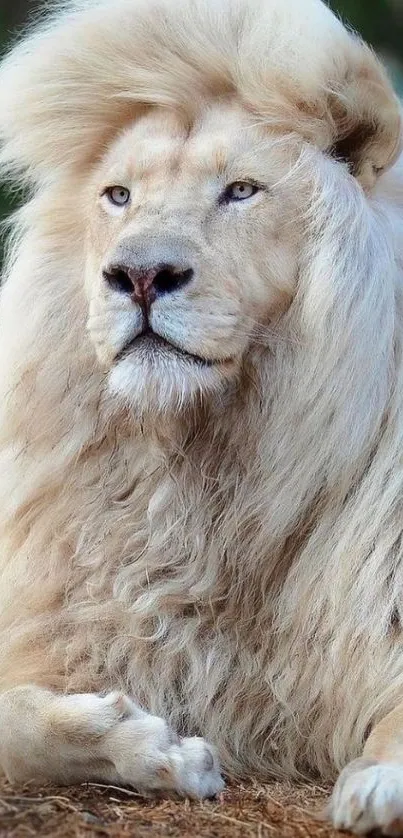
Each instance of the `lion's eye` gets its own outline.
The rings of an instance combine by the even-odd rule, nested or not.
[[[226,188],[223,197],[225,202],[234,201],[241,201],[249,199],[259,191],[258,185],[248,182],[239,181],[231,184]]]
[[[120,186],[114,186],[106,189],[104,193],[112,204],[119,207],[124,207],[129,203],[130,197],[130,192],[127,188]]]

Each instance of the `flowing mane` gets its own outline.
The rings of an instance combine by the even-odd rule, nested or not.
[[[402,616],[403,380],[403,167],[395,142],[400,116],[391,88],[375,57],[317,0],[285,0],[179,0],[93,2],[59,4],[6,58],[0,70],[0,163],[4,174],[27,189],[30,197],[11,222],[12,233],[0,305],[0,631],[8,641],[0,644],[0,685],[6,690],[28,679],[58,690],[95,691],[120,686],[183,731],[198,731],[219,745],[224,767],[239,776],[320,773],[328,778],[358,753],[368,728],[393,707],[403,690],[403,662],[397,637]],[[87,206],[84,197],[87,181],[111,141],[152,106],[176,110],[190,125],[202,101],[235,95],[259,123],[291,143],[299,136],[302,148],[287,174],[291,184],[311,197],[291,223],[306,225],[296,290],[289,308],[263,334],[243,365],[236,383],[221,399],[202,399],[143,424],[126,405],[112,401],[88,334],[83,290],[86,254]],[[362,132],[360,149],[350,146],[357,125],[367,125],[378,120],[370,139]],[[378,686],[369,676],[368,647]],[[293,50],[297,17],[300,51]],[[312,49],[312,26],[320,34]]]

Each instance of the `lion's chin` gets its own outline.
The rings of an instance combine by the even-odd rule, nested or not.
[[[131,351],[124,352],[114,365],[109,374],[109,391],[114,397],[123,402],[137,414],[158,413],[164,414],[182,411],[191,404],[205,400],[225,389],[234,376],[236,368],[235,361],[213,362],[203,362],[203,358],[182,352],[161,344],[152,351],[146,351],[140,344]]]

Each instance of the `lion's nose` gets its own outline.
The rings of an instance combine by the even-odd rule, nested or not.
[[[192,267],[184,268],[169,264],[162,264],[149,268],[136,267],[119,264],[115,264],[108,267],[103,273],[105,280],[111,288],[121,293],[131,296],[133,300],[145,309],[149,309],[153,302],[160,296],[171,293],[181,288],[189,283],[194,275]]]

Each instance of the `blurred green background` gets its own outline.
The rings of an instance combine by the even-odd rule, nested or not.
[[[403,0],[329,0],[330,5],[346,21],[363,34],[366,39],[381,53],[388,65],[397,87],[403,98]],[[35,0],[0,0],[0,53],[4,52],[36,10],[41,4]],[[4,188],[0,193],[0,218],[6,215],[13,203],[10,195]],[[300,0],[302,5],[305,0]]]

